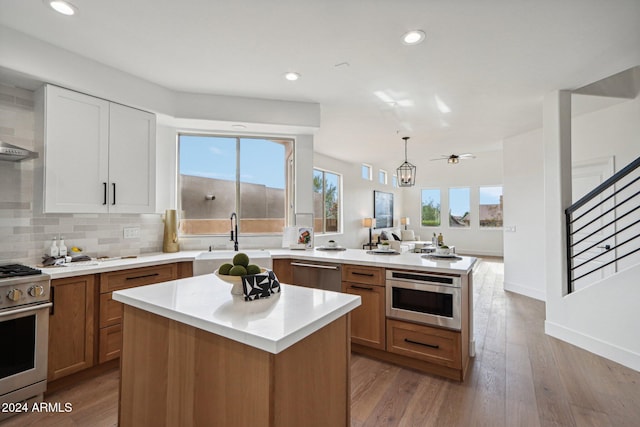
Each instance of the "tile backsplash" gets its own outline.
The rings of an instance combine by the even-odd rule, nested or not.
[[[39,263],[43,255],[54,237],[64,236],[66,247],[77,246],[82,248],[88,256],[110,256],[137,255],[145,253],[162,251],[163,224],[161,214],[42,214],[33,211],[33,199],[42,195],[34,195],[34,182],[33,160],[27,160],[20,162],[0,161],[0,262],[13,261],[33,265]],[[28,90],[5,85],[0,82],[0,140],[29,149],[35,149],[34,93]],[[123,231],[124,227],[140,227],[140,236],[132,239],[123,239]]]

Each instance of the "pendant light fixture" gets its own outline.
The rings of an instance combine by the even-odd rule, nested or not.
[[[412,164],[407,161],[407,142],[410,137],[403,137],[405,144],[405,160],[397,169],[398,187],[407,187],[414,186],[415,184],[416,166]]]

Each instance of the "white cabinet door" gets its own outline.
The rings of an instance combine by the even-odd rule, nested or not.
[[[156,149],[155,140],[156,122],[153,114],[111,102],[110,107],[109,138],[109,211],[120,213],[155,213],[155,153]]]
[[[53,86],[46,86],[45,91],[45,115],[44,130],[45,134],[44,203],[44,212],[107,212],[106,193],[108,182],[109,102],[82,94]]]

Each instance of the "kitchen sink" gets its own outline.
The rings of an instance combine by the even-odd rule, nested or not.
[[[272,269],[272,264],[271,255],[268,251],[262,250],[241,250],[238,252],[228,250],[226,251],[205,251],[196,256],[193,262],[193,275],[195,276],[213,273],[221,265],[225,263],[230,263],[235,255],[240,252],[247,254],[250,259],[250,263],[258,265],[265,268]]]

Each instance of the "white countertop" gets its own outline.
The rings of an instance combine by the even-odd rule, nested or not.
[[[303,250],[281,249],[269,249],[264,252],[270,253],[272,258],[294,258],[303,260],[365,265],[381,267],[461,274],[469,273],[477,260],[475,257],[462,256],[458,259],[436,259],[428,258],[426,254],[407,252],[396,255],[377,255],[368,254],[366,250],[356,249],[347,249],[343,251],[324,251],[316,249]],[[135,258],[115,259],[77,263],[70,263],[60,267],[40,268],[43,272],[50,275],[52,279],[71,277],[86,274],[93,274],[130,268],[142,267],[177,262],[190,262],[205,251],[183,251],[174,253],[153,253],[140,255]],[[232,251],[212,251],[212,255],[228,256]],[[254,248],[245,251],[256,252]]]
[[[318,261],[377,266],[378,267],[404,269],[463,274],[470,272],[477,260],[475,257],[461,256],[457,259],[433,259],[424,254],[409,252],[405,252],[398,255],[374,254],[369,254],[367,250],[353,249],[347,249],[343,251],[324,251],[316,249],[312,250],[270,249],[272,258],[293,258],[312,261]]]
[[[68,263],[62,266],[50,267],[37,267],[44,273],[50,275],[52,279],[71,277],[88,274],[94,274],[125,269],[157,265],[178,262],[192,262],[202,251],[184,251],[173,253],[152,253],[139,255],[135,258],[114,258],[103,260],[95,260],[83,262],[72,263]]]
[[[349,312],[361,304],[359,296],[282,284],[282,291],[267,298],[253,301],[244,301],[244,297],[231,295],[231,285],[212,274],[199,276],[113,292],[113,299],[137,308],[243,343],[268,352],[276,354],[294,344]]]

